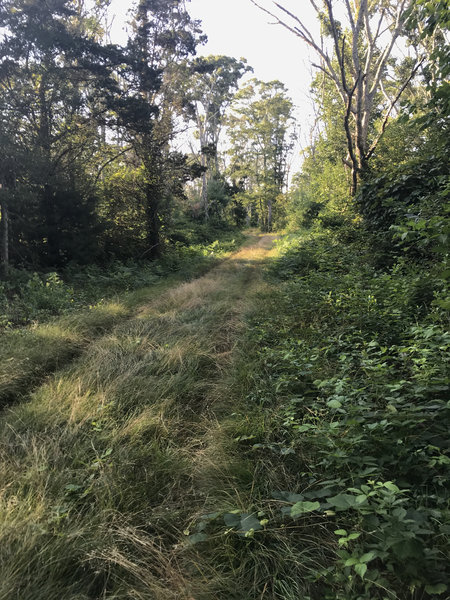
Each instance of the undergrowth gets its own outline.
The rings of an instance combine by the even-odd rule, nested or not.
[[[199,564],[220,564],[223,581],[208,598],[272,598],[282,600],[422,600],[448,597],[449,584],[448,559],[450,525],[448,501],[449,440],[449,377],[448,288],[442,260],[415,261],[403,256],[400,246],[396,259],[380,266],[382,256],[371,244],[370,235],[353,225],[333,231],[318,232],[285,238],[279,244],[280,257],[272,264],[268,275],[270,286],[250,316],[248,336],[236,362],[233,388],[242,405],[223,425],[228,437],[228,449],[255,474],[250,486],[239,491],[233,511],[229,506],[199,518],[192,539],[199,552]]]
[[[122,262],[116,261],[103,266],[93,264],[88,266],[70,265],[60,272],[40,273],[17,269],[11,269],[8,279],[0,282],[0,333],[5,330],[33,323],[41,323],[56,315],[66,313],[103,302],[118,294],[154,285],[162,278],[176,272],[182,272],[185,280],[200,275],[214,265],[216,261],[235,249],[243,240],[243,234],[239,230],[225,231],[213,231],[217,239],[209,233],[209,237],[191,234],[190,238],[172,242],[165,250],[161,259],[154,261],[138,260]]]

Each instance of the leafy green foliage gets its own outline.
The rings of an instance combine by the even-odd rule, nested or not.
[[[244,182],[245,191],[240,195],[251,211],[258,215],[258,221],[263,231],[271,231],[275,220],[283,216],[279,209],[282,204],[284,188],[287,182],[288,160],[296,138],[293,128],[293,104],[288,96],[286,87],[279,81],[264,82],[253,79],[236,94],[227,123],[231,146],[228,152],[232,161],[228,170],[232,179]]]
[[[270,281],[277,285],[262,300],[251,320],[250,339],[256,348],[248,401],[264,413],[267,427],[251,450],[261,457],[261,489],[264,477],[275,477],[275,467],[280,471],[278,486],[290,492],[272,492],[272,497],[285,504],[269,521],[268,527],[302,517],[313,525],[317,513],[327,522],[323,543],[333,547],[333,556],[320,559],[321,566],[307,579],[321,597],[343,600],[428,597],[446,592],[448,584],[445,574],[450,527],[446,481],[448,471],[449,365],[450,337],[447,330],[448,308],[441,301],[449,292],[435,253],[426,265],[399,257],[391,266],[380,269],[371,252],[372,241],[360,230],[347,228],[289,238],[279,243],[280,257],[270,269]],[[262,456],[271,447],[290,448],[291,452],[277,454],[278,467],[263,464]]]

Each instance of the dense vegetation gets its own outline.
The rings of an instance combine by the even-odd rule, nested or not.
[[[318,54],[319,65],[312,86],[318,120],[301,168],[288,188],[288,166],[295,139],[292,102],[282,82],[251,79],[246,61],[224,56],[195,57],[204,36],[182,1],[139,0],[133,12],[130,39],[124,48],[105,42],[104,19],[109,2],[19,1],[0,3],[1,256],[0,309],[0,600],[250,599],[299,600],[436,600],[449,597],[449,548],[449,251],[450,55],[448,40],[450,13],[446,0],[401,0],[316,3],[320,41],[282,4],[263,9]],[[189,152],[174,151],[177,134],[187,125],[195,128]],[[395,40],[408,50],[407,56],[395,52]]]

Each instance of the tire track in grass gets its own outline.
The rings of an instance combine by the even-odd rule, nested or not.
[[[273,242],[273,236],[253,237],[253,243],[237,252],[203,277],[166,291],[115,326],[109,333],[92,342],[75,362],[56,373],[30,395],[30,399],[7,410],[0,423],[0,527],[0,600],[31,598],[35,600],[105,600],[132,599],[147,600],[187,600],[197,596],[197,580],[179,547],[184,538],[183,528],[202,507],[208,505],[215,486],[220,485],[218,474],[223,473],[222,489],[215,496],[228,495],[235,485],[226,453],[218,457],[223,463],[210,470],[215,448],[211,442],[227,400],[226,389],[234,347],[243,328],[243,316],[250,302],[249,297],[261,283],[260,266]]]
[[[141,305],[147,302],[153,297],[158,297],[181,282],[184,274],[180,272],[163,278],[150,288],[143,288],[90,309],[83,310],[53,319],[49,322],[13,330],[0,334],[0,408],[26,398],[43,380],[81,355],[92,342],[111,330],[118,324],[132,318]],[[199,270],[204,273],[205,265],[199,265]]]

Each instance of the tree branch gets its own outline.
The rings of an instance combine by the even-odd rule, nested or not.
[[[103,164],[100,168],[94,181],[94,182],[93,186],[95,186],[98,182],[104,169],[110,164],[132,149],[132,146],[128,146],[118,154],[111,158]]]
[[[404,91],[419,69],[425,60],[423,58],[415,67],[406,81],[401,87],[395,98],[392,101],[387,111],[384,119],[382,125],[381,131],[379,135],[375,141],[372,145],[365,157],[366,161],[370,159],[374,152],[385,131],[392,111]]]
[[[375,70],[375,76],[369,93],[373,97],[375,94],[381,78],[383,70],[390,55],[397,39],[401,32],[403,25],[402,18],[406,2],[410,2],[412,0],[402,0],[397,12],[394,28],[390,42],[385,48],[381,55],[378,65]]]
[[[355,24],[349,0],[345,0],[346,7],[352,30],[353,33],[355,30]]]
[[[308,44],[322,58],[328,69],[335,84],[337,90],[344,104],[346,103],[346,93],[342,86],[340,78],[334,69],[331,60],[324,50],[317,44],[309,31],[304,25],[300,19],[280,4],[275,2],[276,6],[294,20],[300,26],[298,27],[289,25],[288,23],[282,20],[274,13],[262,6],[255,0],[250,0],[255,6],[267,14],[274,18],[277,24],[282,26]],[[310,2],[319,14],[318,6],[311,0]]]

